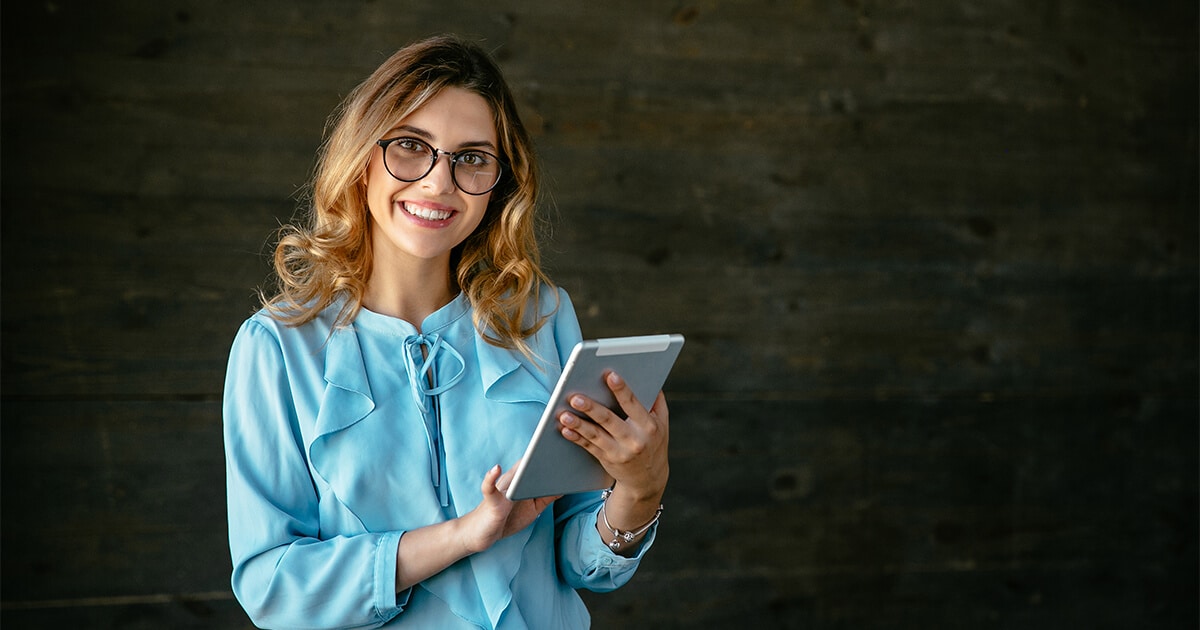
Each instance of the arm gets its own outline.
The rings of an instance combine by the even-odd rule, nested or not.
[[[393,565],[400,532],[371,533],[322,539],[318,494],[308,467],[282,350],[276,337],[262,325],[252,320],[242,327],[231,351],[224,401],[224,433],[226,453],[229,532],[233,566],[232,585],[240,603],[256,624],[265,627],[377,627],[401,612],[407,600],[396,596]]]
[[[584,429],[582,425],[597,426],[586,422],[560,426],[565,437],[591,452],[617,481],[605,510],[610,524],[623,531],[640,527],[652,518],[658,508],[667,480],[667,407],[661,393],[650,413],[637,401],[627,386],[617,378],[617,399],[633,421],[630,425],[600,405],[587,401],[581,410],[595,418],[602,411],[608,415],[600,419],[612,430],[629,429],[621,434],[623,452],[606,450],[618,446],[615,441],[602,442],[600,433]],[[657,530],[653,526],[627,544],[619,544],[616,554],[608,545],[613,534],[605,527],[600,513],[601,497],[599,492],[567,496],[555,503],[557,558],[560,576],[573,588],[584,588],[595,591],[608,591],[620,587],[631,578],[644,554],[652,544]],[[570,350],[582,337],[573,305],[565,292],[560,291],[559,309],[556,315],[554,340],[560,353],[560,364],[565,363]],[[577,420],[574,415],[568,414],[566,420]]]
[[[585,422],[569,412],[560,416],[560,431],[564,437],[589,451],[617,481],[604,509],[610,525],[622,531],[637,530],[653,519],[661,503],[669,474],[668,452],[669,414],[665,398],[661,391],[649,411],[642,405],[619,375],[609,374],[607,378],[609,386],[628,418],[622,419],[602,405],[583,397],[575,397],[571,402],[573,407],[591,418],[595,422]],[[560,364],[564,364],[571,349],[582,337],[574,307],[566,292],[559,289],[559,309],[555,315],[554,336],[560,355]],[[652,529],[638,535],[632,542],[619,544],[617,552],[627,557],[631,556]],[[595,533],[607,543],[613,539],[613,532],[604,524],[602,515],[596,514]]]
[[[668,451],[669,415],[664,395],[660,392],[650,410],[645,409],[618,375],[609,373],[606,381],[628,418],[624,420],[606,408],[583,396],[576,396],[570,401],[573,408],[587,415],[593,422],[583,421],[569,412],[560,415],[560,430],[564,437],[589,451],[615,480],[615,485],[605,505],[603,515],[597,515],[595,526],[597,534],[607,542],[614,540],[615,532],[608,526],[623,531],[638,531],[654,520],[664,493],[669,474]],[[629,541],[619,540],[615,552],[628,557],[633,554],[649,530],[645,530]]]

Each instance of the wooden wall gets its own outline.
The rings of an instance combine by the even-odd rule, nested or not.
[[[672,478],[659,542],[633,583],[615,594],[587,597],[599,628],[1195,628],[1198,621],[1198,317],[1197,9],[1196,2],[771,0],[642,2],[170,2],[54,0],[3,6],[2,23],[2,580],[3,627],[232,628],[250,625],[229,592],[219,406],[228,346],[266,277],[270,234],[293,215],[327,116],[342,96],[394,49],[417,37],[447,30],[485,39],[503,65],[534,129],[554,203],[546,256],[556,279],[572,293],[589,337],[679,330],[689,341],[668,387],[672,412]]]

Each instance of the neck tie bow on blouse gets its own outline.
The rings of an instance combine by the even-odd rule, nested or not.
[[[448,390],[461,381],[465,372],[465,363],[461,355],[437,333],[411,335],[404,340],[406,366],[415,403],[422,413],[427,435],[431,466],[431,480],[438,492],[440,502],[443,507],[450,505],[445,471],[444,450],[441,438],[440,415],[435,397]],[[439,373],[439,359],[444,356],[446,361],[458,363],[452,375],[447,377]]]
[[[408,372],[414,399],[422,412],[428,412],[432,398],[450,389],[461,380],[465,371],[465,364],[461,355],[437,333],[410,335],[404,342]],[[445,355],[458,364],[454,374],[447,379],[438,373],[437,361],[440,355]]]

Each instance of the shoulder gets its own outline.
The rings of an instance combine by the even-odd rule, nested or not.
[[[582,339],[580,327],[573,303],[567,291],[563,288],[543,285],[538,296],[538,316],[543,322],[531,341],[534,352],[545,360],[553,356],[560,366],[575,344]]]
[[[564,288],[549,284],[542,283],[531,298],[536,304],[535,314],[540,319],[555,318],[562,315],[574,316],[574,306],[568,293]]]
[[[336,304],[321,310],[314,319],[299,325],[291,325],[274,317],[268,309],[261,309],[243,322],[234,341],[235,349],[240,345],[251,345],[255,346],[272,345],[281,349],[293,346],[302,346],[323,345],[336,331],[335,323],[340,306]]]
[[[574,305],[570,296],[564,288],[548,284],[542,284],[536,293],[531,299],[536,302],[533,312],[533,316],[539,324],[537,332],[542,333],[548,329],[553,332],[565,324],[571,327],[578,327],[577,317]]]

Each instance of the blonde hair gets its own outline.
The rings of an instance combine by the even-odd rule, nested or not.
[[[381,136],[448,86],[462,88],[482,96],[490,105],[506,167],[501,182],[493,191],[480,226],[451,252],[451,274],[473,306],[475,328],[492,344],[530,354],[525,339],[536,332],[546,319],[537,315],[540,291],[552,286],[540,265],[536,235],[539,177],[531,140],[519,117],[513,97],[496,64],[476,45],[445,35],[416,42],[396,52],[348,95],[331,117],[331,128],[320,150],[310,192],[309,226],[284,226],[273,257],[279,292],[262,303],[272,317],[294,327],[308,322],[338,300],[343,300],[335,325],[348,326],[360,311],[372,265],[370,226],[363,174]]]

